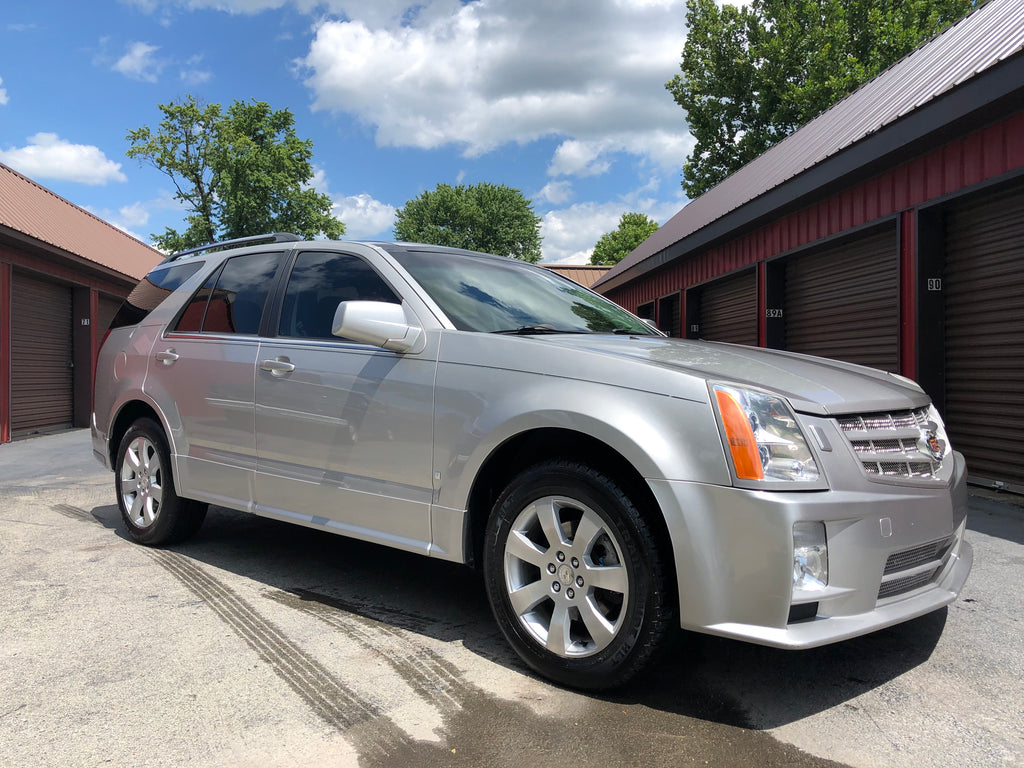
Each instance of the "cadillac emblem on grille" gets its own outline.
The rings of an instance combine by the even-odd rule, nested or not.
[[[937,461],[941,461],[945,452],[945,443],[938,438],[935,425],[928,423],[922,430],[922,437],[918,444],[920,450],[925,453],[930,454]]]

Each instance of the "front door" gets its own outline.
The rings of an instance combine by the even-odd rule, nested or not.
[[[435,356],[427,353],[405,355],[337,338],[330,333],[335,307],[343,300],[399,301],[399,297],[364,260],[349,254],[310,251],[298,254],[284,294],[276,338],[262,340],[258,356],[255,389],[258,466],[255,487],[257,512],[335,530],[354,536],[416,551],[426,551],[430,538],[429,511],[432,498],[431,461]]]

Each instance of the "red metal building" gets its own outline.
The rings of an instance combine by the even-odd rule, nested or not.
[[[0,163],[0,443],[48,430],[89,426],[95,358],[102,335],[124,297],[163,255],[13,170]]]
[[[873,366],[918,379],[941,408],[956,446],[966,454],[973,482],[1024,491],[1024,5],[1018,0],[992,0],[685,207],[593,287],[674,335],[787,349]]]

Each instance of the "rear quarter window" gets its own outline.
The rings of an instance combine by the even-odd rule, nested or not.
[[[138,325],[171,294],[202,266],[202,262],[191,262],[156,270],[147,275],[131,292],[115,315],[110,325],[111,330],[121,327]]]
[[[227,260],[219,271],[215,271],[184,308],[173,331],[177,333],[203,333],[255,335],[259,332],[263,310],[273,284],[281,252],[261,252],[238,256]]]

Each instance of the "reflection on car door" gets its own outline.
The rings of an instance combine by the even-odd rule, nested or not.
[[[145,388],[156,401],[169,404],[170,412],[165,414],[179,455],[177,480],[180,492],[192,498],[246,509],[251,503],[252,478],[257,467],[254,425],[254,369],[259,346],[258,335],[263,311],[280,259],[281,253],[255,253],[228,259],[192,297],[170,332],[154,344]]]
[[[431,464],[433,386],[436,358],[431,354],[403,355],[339,339],[330,333],[335,308],[341,300],[399,301],[397,295],[368,264],[355,256],[333,252],[305,252],[298,255],[283,296],[277,338],[263,340],[258,357],[255,393],[258,469],[254,490],[259,512],[309,524],[334,528],[360,538],[383,541],[408,550],[425,551],[429,541],[429,510],[432,497]]]

